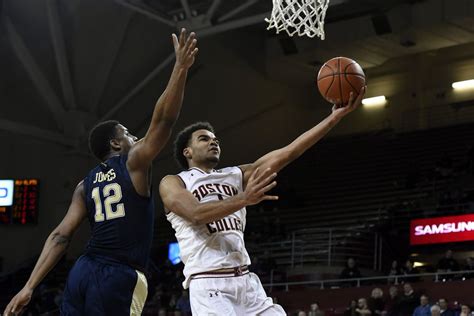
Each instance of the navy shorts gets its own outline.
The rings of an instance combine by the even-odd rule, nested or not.
[[[84,255],[79,258],[71,270],[68,277],[64,291],[62,304],[60,309],[61,315],[69,316],[84,315],[107,315],[120,316],[141,315],[147,294],[147,282],[145,276],[140,272],[126,265],[111,261],[104,258],[88,255]]]

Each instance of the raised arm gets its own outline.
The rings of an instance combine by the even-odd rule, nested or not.
[[[130,151],[127,163],[130,171],[140,169],[147,170],[153,160],[165,145],[171,135],[172,129],[179,115],[183,101],[185,84],[188,70],[194,62],[198,49],[196,46],[197,41],[193,32],[188,36],[183,28],[178,38],[174,33],[172,37],[176,58],[175,64],[170,79],[166,88],[156,103],[151,120],[150,125],[144,138],[137,142]]]
[[[161,198],[167,211],[173,212],[190,222],[196,225],[205,224],[221,219],[248,205],[256,204],[264,200],[277,200],[278,196],[271,196],[264,194],[277,185],[274,179],[277,173],[273,173],[268,169],[262,172],[256,169],[249,179],[246,189],[242,192],[236,195],[223,200],[201,203],[185,188],[183,183],[178,176],[167,176],[161,181],[159,189]]]
[[[39,258],[27,282],[23,288],[10,302],[4,311],[4,315],[19,315],[23,309],[29,302],[34,290],[65,253],[68,246],[73,235],[77,230],[82,222],[87,217],[87,211],[85,206],[84,191],[82,181],[76,188],[70,205],[67,213],[63,220],[52,232],[47,239]]]
[[[284,147],[268,153],[257,160],[253,163],[240,166],[244,173],[244,185],[246,185],[252,173],[258,168],[262,170],[269,168],[274,172],[278,172],[290,163],[295,160],[315,144],[331,130],[344,116],[358,108],[365,93],[366,88],[364,88],[354,101],[352,92],[350,98],[348,105],[343,107],[338,107],[334,105],[332,109],[332,113],[318,124],[301,135],[288,145]]]

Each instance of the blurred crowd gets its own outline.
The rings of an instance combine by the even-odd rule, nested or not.
[[[420,294],[415,291],[410,283],[404,283],[400,291],[398,286],[391,286],[388,295],[385,295],[381,288],[373,288],[370,298],[360,298],[351,300],[347,308],[343,313],[344,316],[473,316],[474,300],[471,302],[462,302],[454,301],[450,302],[445,298],[440,298],[433,300],[425,294]],[[323,310],[319,309],[319,303],[316,302],[311,304],[309,310],[301,310],[295,313],[295,316],[330,316],[336,314],[333,309]]]
[[[399,260],[393,260],[386,273],[390,277],[387,282],[396,284],[406,282],[404,281],[415,282],[419,280],[418,274],[423,273],[429,273],[438,272],[438,279],[442,281],[456,279],[469,279],[474,278],[474,273],[464,273],[466,272],[454,273],[458,271],[474,271],[474,258],[470,257],[464,258],[463,262],[459,263],[453,256],[453,251],[448,249],[443,257],[439,259],[436,264],[427,264],[424,268],[424,272],[415,266],[413,261],[410,259],[405,260],[403,265]],[[346,265],[341,272],[339,276],[342,279],[355,279],[363,277],[358,267],[355,259],[351,257],[347,261]]]

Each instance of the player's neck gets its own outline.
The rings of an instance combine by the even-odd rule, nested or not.
[[[118,156],[122,153],[115,151],[113,152],[111,152],[108,154],[107,155],[104,159],[104,162],[112,157],[117,156]]]
[[[211,173],[214,169],[215,165],[201,164],[197,164],[189,163],[189,168],[197,168],[207,173]]]

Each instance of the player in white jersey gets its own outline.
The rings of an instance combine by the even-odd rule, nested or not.
[[[216,170],[220,155],[219,143],[210,124],[201,122],[189,126],[180,132],[175,141],[175,157],[183,168],[187,170],[175,175],[166,176],[160,183],[160,194],[164,204],[167,218],[175,230],[181,253],[181,258],[185,266],[184,271],[185,279],[183,286],[190,289],[190,301],[193,315],[287,315],[282,307],[273,303],[271,298],[267,297],[258,277],[249,271],[250,260],[244,244],[244,232],[246,224],[246,206],[256,204],[264,200],[276,200],[278,197],[265,194],[276,185],[275,179],[276,173],[301,155],[318,141],[346,115],[359,106],[365,92],[365,87],[354,101],[352,94],[348,105],[344,107],[333,107],[332,113],[317,125],[300,136],[290,144],[267,154],[250,164]]]

